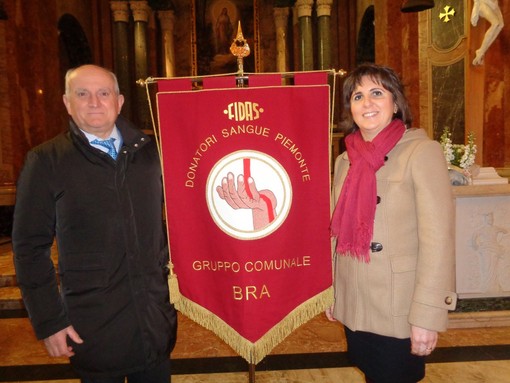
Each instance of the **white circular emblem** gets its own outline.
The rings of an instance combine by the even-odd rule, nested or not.
[[[292,186],[288,175],[284,168],[272,157],[264,153],[256,151],[242,150],[230,154],[224,157],[216,163],[209,174],[206,186],[206,199],[209,211],[216,225],[227,234],[235,238],[247,240],[259,239],[268,235],[278,229],[285,220],[291,207],[292,197]],[[253,185],[249,184],[249,176],[253,181]]]

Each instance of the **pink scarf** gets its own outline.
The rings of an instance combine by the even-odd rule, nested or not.
[[[373,233],[373,229],[377,199],[376,173],[384,164],[386,155],[397,143],[403,135],[406,129],[404,123],[399,119],[395,119],[370,142],[364,141],[359,130],[347,136],[345,140],[346,147],[350,162],[350,166],[337,203],[331,222],[331,230],[332,236],[337,238],[336,250],[338,254],[349,255],[368,263],[370,259],[369,251]]]

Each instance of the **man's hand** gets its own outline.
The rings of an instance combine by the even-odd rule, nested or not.
[[[80,344],[84,342],[72,326],[70,326],[44,339],[44,343],[46,347],[48,354],[53,357],[69,357],[74,356],[73,348],[67,344],[67,336],[74,342]]]

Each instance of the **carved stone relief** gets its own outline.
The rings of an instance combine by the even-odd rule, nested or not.
[[[510,196],[480,196],[482,197],[457,198],[456,224],[457,222],[456,247],[457,292],[461,298],[510,296]]]

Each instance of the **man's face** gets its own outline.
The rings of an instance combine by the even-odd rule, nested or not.
[[[95,66],[85,66],[75,70],[71,75],[69,82],[69,88],[68,93],[63,96],[63,100],[69,114],[81,130],[95,135],[101,138],[107,138],[110,134],[123,105],[124,99],[122,95],[118,95],[115,91],[115,84],[112,77],[107,71]]]

